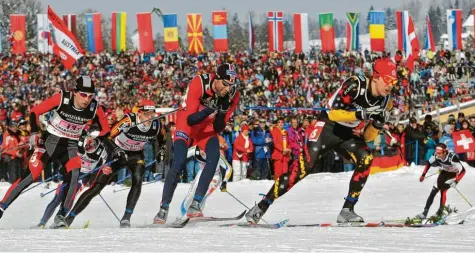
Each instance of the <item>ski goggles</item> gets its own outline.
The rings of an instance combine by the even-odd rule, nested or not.
[[[436,147],[435,153],[438,157],[439,156],[445,155],[446,151],[444,148],[440,147]]]
[[[93,98],[95,94],[91,93],[81,92],[79,92],[79,94],[82,98],[86,98],[91,99]]]
[[[392,85],[394,85],[398,83],[398,79],[396,79],[390,76],[386,75],[382,76],[381,77],[387,86]]]

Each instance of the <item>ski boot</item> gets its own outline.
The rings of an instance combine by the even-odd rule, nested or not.
[[[62,215],[56,215],[53,223],[50,228],[53,229],[69,228],[67,227],[69,226],[68,224],[65,217]]]
[[[265,210],[258,205],[260,204],[257,204],[246,213],[245,217],[248,222],[253,224],[257,224],[265,213]]]
[[[131,228],[130,220],[126,219],[124,219],[120,221],[120,228]]]
[[[188,209],[186,214],[188,218],[192,218],[203,217],[203,214],[200,207],[200,203],[196,200],[194,199]]]
[[[428,209],[423,209],[425,210],[421,213],[415,216],[414,219],[418,220],[422,220],[427,218],[428,213]]]
[[[343,208],[337,218],[337,223],[360,223],[364,222],[364,219],[360,216],[355,213],[353,208]]]
[[[154,218],[153,223],[158,225],[163,224],[165,224],[167,219],[168,213],[168,205],[167,207],[163,206],[161,206],[160,210]]]

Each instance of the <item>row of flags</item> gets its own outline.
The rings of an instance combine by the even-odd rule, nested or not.
[[[396,11],[398,38],[398,49],[405,52],[406,58],[412,54],[413,42],[411,36],[415,36],[413,21],[407,11]],[[269,51],[284,51],[284,15],[282,11],[268,12],[268,35]],[[369,11],[370,46],[372,51],[385,51],[385,11]],[[99,13],[86,14],[87,50],[93,53],[98,53],[104,50],[101,22],[103,16]],[[193,53],[200,53],[204,51],[203,40],[203,30],[202,23],[203,19],[201,14],[187,14],[187,24],[188,52]],[[152,19],[150,12],[136,13],[139,47],[139,52],[154,52],[155,48],[153,40]],[[20,54],[26,52],[26,15],[17,14],[10,16],[11,26],[11,33],[9,37],[13,53]],[[212,11],[212,27],[215,51],[228,51],[227,11]],[[294,13],[293,17],[295,49],[297,53],[310,51],[309,41],[308,13]],[[113,12],[111,29],[112,49],[117,52],[126,50],[126,24],[127,14],[123,12]],[[327,52],[335,51],[335,34],[333,20],[333,13],[319,13],[318,17],[322,51]],[[462,10],[447,10],[447,28],[449,40],[450,49],[462,49]],[[180,50],[178,30],[178,19],[177,14],[163,14],[165,50],[170,51]],[[346,49],[350,51],[359,50],[359,13],[349,12],[346,15]],[[50,31],[50,25],[47,18],[47,14],[38,14],[38,51],[43,52],[50,52],[48,35]],[[67,14],[62,16],[62,20],[66,28],[76,37],[76,14]],[[435,45],[429,18],[427,19],[424,48],[435,51]],[[251,16],[249,14],[249,49],[253,50],[255,42],[255,33]]]

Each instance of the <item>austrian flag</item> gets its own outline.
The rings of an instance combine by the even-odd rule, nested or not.
[[[51,37],[53,46],[53,53],[61,58],[63,64],[66,68],[70,69],[78,59],[82,57],[84,53],[84,51],[74,35],[68,28],[62,19],[54,12],[50,6],[48,6],[48,19],[51,25],[50,29],[51,33]]]

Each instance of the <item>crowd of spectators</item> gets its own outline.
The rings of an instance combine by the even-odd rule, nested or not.
[[[27,120],[31,107],[62,89],[71,89],[78,75],[88,75],[94,78],[97,88],[96,98],[106,111],[110,125],[120,119],[126,113],[133,111],[140,98],[151,99],[162,107],[178,107],[182,102],[188,82],[197,74],[212,72],[214,67],[223,62],[233,62],[239,75],[238,87],[242,94],[239,108],[223,134],[223,153],[224,146],[228,148],[225,153],[228,160],[233,163],[233,147],[235,140],[242,133],[248,132],[248,137],[244,136],[244,143],[254,142],[253,149],[245,152],[251,169],[245,173],[252,178],[270,178],[273,173],[272,153],[275,147],[271,131],[282,120],[285,129],[306,127],[319,111],[305,110],[247,110],[253,106],[297,108],[315,108],[324,107],[332,94],[346,78],[352,75],[367,74],[371,72],[371,62],[380,57],[392,57],[398,64],[398,74],[401,80],[392,93],[396,106],[402,116],[409,111],[409,104],[426,112],[434,110],[435,106],[444,107],[473,99],[475,94],[475,55],[473,51],[452,52],[448,51],[424,52],[415,65],[415,71],[410,74],[404,66],[400,51],[393,56],[368,52],[346,52],[324,53],[313,50],[307,54],[260,52],[215,53],[209,52],[198,55],[160,52],[152,54],[141,54],[137,52],[130,52],[117,54],[104,52],[96,55],[87,54],[70,70],[64,68],[57,56],[34,53],[27,53],[23,55],[1,55],[0,71],[0,134],[7,130],[12,119],[18,120],[23,119]],[[344,170],[351,170],[350,163],[333,154],[333,161],[341,160]],[[388,131],[397,136],[403,130],[396,130],[404,127],[388,125]],[[7,180],[8,176],[3,161],[0,170],[0,180]],[[375,145],[375,149],[384,150],[383,144]],[[285,152],[292,159],[294,152],[290,150]],[[184,175],[184,181],[189,181],[192,177]],[[297,126],[291,126],[291,119],[295,120]],[[3,153],[1,161],[8,160]],[[390,140],[387,144],[391,146],[395,142]],[[167,122],[169,130],[173,123]],[[329,163],[325,168],[333,166]],[[332,171],[341,169],[327,169]]]

